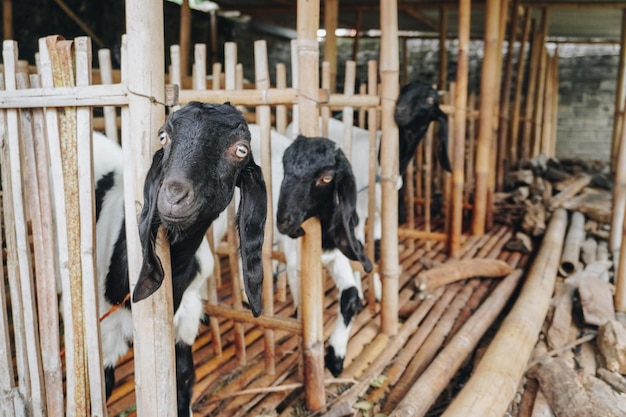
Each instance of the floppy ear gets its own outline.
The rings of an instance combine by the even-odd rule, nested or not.
[[[142,247],[143,261],[139,277],[135,286],[133,293],[133,302],[137,302],[146,298],[152,294],[159,288],[163,281],[164,277],[164,271],[155,249],[157,232],[160,222],[156,220],[157,214],[157,196],[162,180],[162,168],[163,150],[159,149],[155,154],[153,158],[152,164],[147,174],[144,184],[144,203],[140,217],[138,226],[140,239]]]
[[[366,272],[371,272],[373,268],[371,262],[365,253],[363,245],[354,235],[354,229],[358,222],[358,216],[356,212],[356,186],[354,176],[350,164],[341,149],[335,150],[335,157],[337,170],[334,181],[335,183],[335,190],[333,198],[334,208],[329,232],[332,233],[335,243],[342,253],[350,259],[361,262]]]
[[[438,157],[441,165],[447,172],[452,172],[451,164],[448,153],[448,119],[446,114],[444,113],[437,107],[434,119],[438,121],[439,125],[438,134],[439,138],[438,143]]]
[[[266,189],[261,169],[251,158],[240,174],[237,184],[241,191],[241,196],[238,214],[238,225],[240,240],[240,251],[242,263],[245,291],[249,301],[251,310],[254,316],[258,317],[263,310],[262,301],[263,268],[262,261],[262,249],[267,208],[267,198]]]

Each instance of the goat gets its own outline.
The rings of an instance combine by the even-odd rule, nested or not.
[[[260,168],[255,164],[250,148],[250,134],[242,114],[229,104],[219,105],[191,102],[171,114],[158,132],[162,147],[155,153],[144,183],[144,202],[139,221],[139,232],[143,255],[140,275],[132,292],[133,303],[147,298],[159,288],[164,278],[163,268],[155,252],[156,233],[159,227],[165,227],[170,244],[173,290],[178,417],[190,416],[191,393],[195,378],[191,347],[196,337],[204,311],[202,301],[206,279],[212,272],[213,258],[205,237],[206,230],[231,201],[236,186],[242,190],[238,218],[244,281],[250,307],[255,317],[261,313],[262,271],[261,254],[267,205],[265,186]],[[94,171],[96,186],[97,249],[100,311],[105,313],[113,305],[123,303],[129,289],[124,213],[122,150],[118,145],[99,134],[94,134]],[[132,335],[131,313],[127,302],[126,307],[114,311],[101,325],[103,357],[107,399],[114,388],[114,364],[127,351]]]
[[[448,127],[447,116],[439,107],[439,96],[437,90],[427,83],[420,81],[412,81],[401,88],[394,113],[394,119],[399,128],[399,169],[400,175],[404,175],[409,164],[415,154],[417,147],[423,138],[431,122],[436,120],[439,124],[438,135],[437,155],[442,168],[451,173],[451,165],[448,153]],[[406,207],[404,202],[405,188],[401,187],[398,194],[399,224],[406,222]]]

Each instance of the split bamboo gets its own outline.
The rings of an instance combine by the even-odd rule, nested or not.
[[[618,162],[620,145],[623,141],[622,138],[623,132],[626,92],[626,8],[622,12],[620,47],[620,52],[618,64],[617,83],[616,87],[614,111],[614,118],[612,134],[611,159],[611,170],[614,174],[620,167]]]
[[[483,235],[485,231],[485,226],[488,209],[488,192],[492,146],[493,142],[494,112],[497,98],[496,91],[498,67],[497,57],[498,53],[500,2],[496,0],[487,0],[485,16],[485,55],[482,63],[480,101],[480,120],[475,171],[475,200],[472,224],[472,230],[474,235]]]
[[[311,218],[302,224],[305,234],[301,240],[301,297],[303,332],[303,341],[302,346],[306,404],[311,411],[318,411],[326,407],[326,397],[324,389],[323,332],[323,315],[319,312],[323,305],[323,292],[321,262],[321,229],[318,218]],[[298,100],[298,131],[307,136],[317,136],[319,130],[317,93],[319,89],[319,51],[317,41],[317,33],[320,10],[319,0],[308,1],[298,0],[297,7],[297,73],[293,78],[297,78]]]
[[[456,88],[456,93],[454,98],[455,114],[453,153],[452,194],[451,225],[450,231],[449,250],[451,257],[458,257],[461,245],[461,239],[463,224],[463,195],[465,183],[465,166],[466,150],[465,145],[467,117],[468,80],[469,64],[469,49],[470,27],[471,0],[464,0],[459,3],[458,48]]]
[[[559,209],[554,212],[540,249],[528,273],[527,277],[515,304],[507,316],[470,379],[442,416],[485,417],[503,415],[518,387],[526,365],[546,317],[555,283],[560,256],[567,223],[567,214],[565,210]],[[510,351],[516,351],[515,360],[511,359]]]
[[[263,273],[263,304],[264,314],[271,318],[274,314],[274,287],[272,264],[273,223],[274,213],[272,203],[272,198],[267,198],[267,213],[262,251]],[[270,135],[271,126],[270,121],[270,106],[258,106],[256,110],[256,121],[259,126],[261,135],[261,166],[264,177],[267,195],[272,196],[272,186],[271,169],[272,165]],[[267,53],[267,46],[265,41],[261,40],[254,43],[255,71],[256,87],[260,89],[269,88],[270,83]],[[265,360],[266,372],[273,375],[275,371],[275,350],[274,333],[273,329],[265,328]]]
[[[162,2],[130,0],[125,3],[126,34],[123,39],[122,56],[122,71],[129,91],[135,92],[128,97],[128,108],[122,111],[122,135],[124,167],[125,222],[129,265],[130,288],[133,289],[140,272],[142,255],[137,229],[137,202],[143,202],[143,180],[150,164],[152,154],[158,143],[156,133],[164,121],[164,108],[160,103],[164,103],[164,86],[163,6]],[[160,249],[157,253],[160,258],[166,275],[161,288],[144,301],[132,304],[137,408],[139,416],[170,416],[176,413],[175,373],[174,356],[173,308],[170,261]],[[157,244],[162,248],[167,244],[158,236]],[[147,139],[140,141],[131,139],[131,131],[133,136]]]
[[[398,129],[393,118],[395,103],[399,93],[398,31],[397,0],[380,0],[380,9],[381,28],[380,53],[381,94],[382,98],[381,109],[382,113],[381,117],[382,129],[381,152],[382,224],[381,255],[381,276],[383,287],[381,305],[381,331],[390,335],[395,335],[397,331],[398,290],[399,266],[397,226],[398,222],[398,195],[396,186],[399,174],[398,161]]]

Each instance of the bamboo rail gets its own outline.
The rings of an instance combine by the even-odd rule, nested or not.
[[[546,316],[553,290],[567,223],[567,213],[562,209],[558,209],[553,214],[539,251],[528,273],[520,294],[470,379],[442,416],[449,417],[455,416],[476,417],[502,416],[516,391]],[[511,360],[510,352],[514,349],[516,353],[516,360]]]

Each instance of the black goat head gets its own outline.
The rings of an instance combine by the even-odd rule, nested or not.
[[[262,310],[261,294],[263,274],[262,270],[261,253],[266,215],[266,191],[260,167],[255,164],[250,148],[250,134],[245,120],[240,112],[228,103],[222,105],[191,102],[171,114],[158,133],[163,147],[156,152],[144,183],[144,203],[139,222],[139,230],[143,254],[143,263],[140,275],[133,293],[133,301],[139,301],[149,296],[160,287],[164,276],[162,266],[155,252],[156,232],[161,225],[166,229],[171,247],[171,257],[174,285],[185,285],[176,281],[176,270],[187,267],[192,259],[207,229],[232,200],[235,186],[240,186],[242,196],[239,209],[238,220],[245,287],[253,314],[258,316]]]
[[[371,262],[365,253],[362,243],[355,237],[354,229],[358,222],[358,216],[356,212],[356,185],[351,166],[341,149],[335,148],[337,144],[326,138],[307,138],[300,135],[286,150],[283,156],[284,176],[280,190],[277,212],[277,225],[279,232],[294,238],[301,237],[304,233],[301,224],[310,217],[319,217],[322,229],[322,248],[328,250],[337,248],[349,259],[360,261],[367,273],[372,270]]]
[[[402,87],[396,103],[394,118],[399,128],[400,138],[399,148],[400,162],[400,174],[404,173],[418,146],[425,134],[431,121],[439,121],[438,150],[438,159],[444,169],[451,172],[451,165],[448,153],[448,123],[447,116],[439,109],[439,99],[437,90],[429,84],[419,81],[414,81]]]

